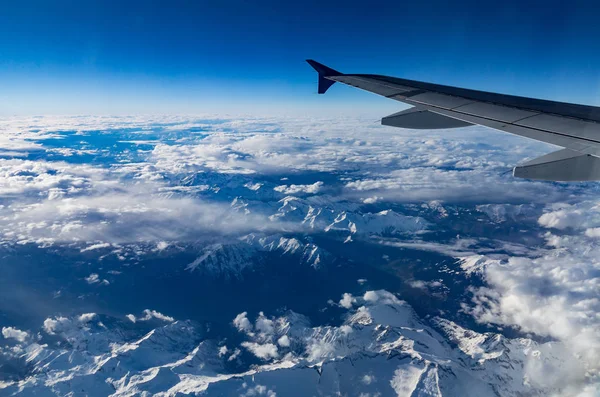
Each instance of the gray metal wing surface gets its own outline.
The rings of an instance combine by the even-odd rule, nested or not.
[[[415,107],[383,118],[382,124],[401,128],[422,129],[453,128],[477,124],[566,148],[515,167],[513,174],[518,177],[533,179],[561,181],[581,181],[600,180],[600,108],[588,106],[486,92],[378,75],[366,74],[343,74],[312,60],[307,61],[319,74],[319,93],[323,94],[336,82],[353,86]]]

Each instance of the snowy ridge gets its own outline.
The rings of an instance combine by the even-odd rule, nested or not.
[[[292,196],[288,196],[279,201],[280,206],[274,214],[268,218],[273,220],[298,222],[314,230],[347,232],[351,234],[375,235],[401,233],[414,233],[428,229],[428,223],[423,218],[398,214],[391,210],[386,210],[375,213],[362,213],[358,211],[355,205],[337,203],[333,207],[322,202],[322,197],[313,198],[313,200],[300,198]]]
[[[205,247],[197,258],[186,266],[185,270],[194,271],[203,271],[209,274],[237,278],[242,278],[244,270],[250,270],[254,266],[261,263],[263,259],[259,253],[271,252],[288,257],[296,257],[299,264],[306,264],[314,268],[321,266],[324,261],[331,260],[331,255],[321,248],[310,242],[302,242],[298,239],[275,235],[260,237],[254,234],[250,234],[228,244],[224,243],[213,244]]]
[[[59,320],[61,327],[48,326],[54,319],[47,320],[45,329],[36,340],[19,342],[2,354],[28,363],[30,373],[24,380],[0,382],[3,396],[21,392],[65,396],[72,390],[80,390],[88,395],[130,396],[151,394],[163,396],[187,395],[205,392],[209,395],[228,395],[248,393],[252,390],[273,395],[313,395],[448,396],[474,395],[541,396],[560,392],[559,388],[529,383],[527,370],[541,359],[547,367],[561,362],[553,353],[561,344],[538,344],[528,339],[508,339],[497,334],[479,334],[440,318],[433,319],[435,326],[443,331],[452,343],[446,342],[444,336],[418,318],[410,306],[387,291],[369,291],[364,297],[354,297],[355,308],[350,308],[343,323],[337,326],[312,327],[306,317],[289,311],[281,317],[269,317],[261,312],[253,323],[243,312],[232,322],[242,337],[239,347],[204,339],[198,327],[189,322],[153,320],[156,327],[145,333],[149,323],[140,324],[91,315],[80,318]]]

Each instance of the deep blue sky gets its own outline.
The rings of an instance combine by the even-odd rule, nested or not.
[[[600,105],[600,7],[593,2],[561,1],[405,1],[237,1],[34,1],[2,1],[0,16],[0,114],[25,114],[198,113],[215,111],[237,113],[296,111],[301,112],[375,110],[383,113],[399,105],[350,88],[334,86],[325,97],[316,96],[316,75],[304,60],[311,57],[344,72],[377,73],[485,90]]]

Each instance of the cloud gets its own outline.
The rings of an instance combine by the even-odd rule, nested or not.
[[[260,344],[255,342],[243,342],[240,344],[251,352],[257,357],[261,359],[266,360],[278,358],[279,355],[277,346],[271,343]]]
[[[164,321],[169,322],[171,322],[175,321],[173,317],[165,315],[155,310],[153,310],[145,309],[143,313],[144,315],[143,317],[139,318],[136,319],[139,321],[147,321],[153,318]]]
[[[23,331],[13,327],[3,327],[2,330],[2,334],[4,338],[9,339],[14,339],[19,342],[24,342],[29,336],[29,334],[25,331]]]
[[[370,302],[375,302],[377,301],[379,297],[376,291],[368,291],[364,294],[363,298],[365,301]]]
[[[361,382],[366,385],[370,385],[376,379],[375,376],[367,374],[362,377]]]
[[[564,355],[565,371],[569,371],[569,366],[583,364],[589,371],[596,372],[600,371],[600,320],[597,315],[600,310],[600,299],[598,295],[598,286],[600,282],[600,261],[597,260],[600,250],[597,246],[590,247],[584,236],[561,241],[561,249],[550,250],[547,254],[537,258],[511,257],[506,263],[490,260],[483,268],[487,287],[473,288],[473,305],[465,305],[465,310],[473,315],[481,323],[492,323],[515,327],[525,332],[549,337],[562,341],[568,348]],[[585,371],[577,371],[580,377],[584,377]],[[553,235],[548,235],[547,239],[552,239]]]
[[[65,317],[60,316],[58,317],[45,319],[43,324],[43,328],[46,333],[53,335],[62,330],[70,324],[70,320]]]
[[[290,338],[286,335],[282,335],[277,341],[278,345],[282,347],[289,347],[291,342],[290,343]]]
[[[364,199],[361,201],[365,204],[373,204],[381,200],[382,198],[377,196],[373,196]]]
[[[501,222],[508,218],[502,211],[506,203],[549,203],[536,223],[523,225],[549,229],[544,249],[488,240],[484,243],[476,237],[433,242],[429,239],[372,239],[392,247],[428,250],[464,258],[479,258],[462,262],[463,268],[471,263],[472,277],[482,273],[487,285],[472,290],[473,301],[464,308],[482,323],[494,323],[553,338],[568,346],[561,354],[579,354],[587,370],[597,370],[598,351],[597,297],[600,217],[594,190],[580,184],[567,185],[515,179],[505,173],[517,162],[552,150],[549,146],[477,127],[448,131],[409,131],[382,127],[366,120],[257,118],[218,121],[192,120],[182,117],[75,117],[0,119],[0,236],[3,244],[72,245],[89,255],[102,254],[101,249],[127,244],[148,246],[150,251],[207,241],[210,248],[251,233],[286,252],[301,246],[298,239],[279,236],[291,232],[311,233],[326,230],[336,233],[376,235],[388,230],[420,232],[426,228],[413,217],[390,211],[365,215],[363,208],[396,209],[400,203],[418,203],[410,212],[439,210],[440,220],[455,210],[447,202],[477,204],[477,212]],[[286,342],[276,322],[260,314],[253,325],[244,311],[233,320],[233,325],[247,337],[256,330],[255,338],[245,347],[259,357],[274,358]],[[353,317],[367,324],[378,319],[372,305],[398,302],[395,296],[378,291],[367,291]],[[43,323],[46,333],[58,333],[71,327],[85,326],[85,322],[52,316]],[[316,338],[306,349],[306,356],[318,360],[337,348]],[[131,322],[159,319],[171,322],[175,319],[147,309],[140,318],[128,314]],[[101,135],[109,144],[72,143],[71,136]],[[352,311],[358,298],[343,294],[339,305]],[[335,329],[350,338],[356,335],[351,325],[346,324]],[[278,193],[306,195],[300,199],[277,201]],[[319,247],[311,243],[303,248],[320,261]],[[411,280],[414,288],[433,288],[431,281]],[[93,285],[103,282],[99,273],[91,273],[85,280]],[[485,255],[502,250],[502,260]],[[531,366],[530,373],[544,373],[541,369]],[[239,349],[233,352],[229,359],[238,359]],[[127,150],[115,149],[125,144],[131,145]],[[79,160],[92,154],[96,160]],[[189,128],[203,129],[200,135]],[[296,344],[301,340],[290,333]],[[519,214],[513,221],[523,221]],[[24,154],[36,151],[35,157]]]
[[[94,244],[87,247],[79,251],[84,252],[85,252],[99,249],[112,247],[111,246],[111,244],[107,243],[97,243],[99,244]]]
[[[274,330],[274,326],[273,321],[265,317],[263,312],[260,312],[258,318],[257,318],[255,323],[255,327],[257,331],[267,335],[269,335],[273,334]],[[234,322],[235,324],[235,319]]]
[[[342,295],[342,299],[339,302],[340,306],[344,307],[344,308],[348,309],[352,308],[352,306],[355,301],[355,300],[350,293],[345,293]]]
[[[93,273],[86,277],[85,279],[88,284],[92,284],[100,282],[99,275],[95,273]]]
[[[86,313],[79,315],[77,318],[78,321],[82,323],[86,323],[95,319],[96,319],[97,315],[96,313]]]
[[[246,383],[243,383],[242,387],[246,390],[244,393],[240,394],[240,397],[252,397],[257,396],[276,397],[276,393],[272,390],[263,385],[258,384],[253,387],[248,387]]]
[[[145,309],[143,312],[143,316],[137,317],[132,314],[127,314],[126,316],[131,322],[135,323],[138,321],[148,321],[154,319],[156,319],[167,322],[174,322],[175,320],[173,317],[165,315],[155,310]]]
[[[566,210],[559,210],[546,213],[539,218],[539,225],[549,228],[553,228],[561,230],[568,228],[580,227],[584,222],[587,216],[583,211],[577,210],[570,211]]]
[[[335,350],[335,346],[330,341],[324,340],[317,340],[311,339],[308,344],[306,348],[306,359],[310,362],[317,362],[325,359],[330,357],[334,354]]]
[[[319,181],[309,185],[283,185],[275,187],[274,190],[281,193],[288,195],[292,195],[300,193],[309,194],[314,194],[318,193],[321,189],[323,185],[323,181]]]
[[[253,327],[247,317],[247,312],[242,312],[235,317],[233,321],[234,326],[241,332],[248,332],[252,331]]]

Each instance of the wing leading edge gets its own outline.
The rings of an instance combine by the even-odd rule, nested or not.
[[[323,94],[336,82],[353,86],[415,107],[383,118],[382,125],[416,129],[456,128],[477,124],[566,148],[515,167],[513,176],[534,179],[560,181],[581,181],[600,180],[600,108],[596,107],[499,94],[428,83],[379,75],[361,74],[344,74],[312,60],[307,61],[319,74],[319,94]]]

